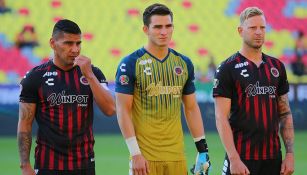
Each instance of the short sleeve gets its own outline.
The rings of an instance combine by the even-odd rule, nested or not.
[[[23,79],[21,80],[20,85],[21,92],[20,93],[19,100],[20,102],[33,103],[37,103],[38,101],[38,93],[37,80],[35,77],[34,71],[30,71],[32,72],[27,73]]]
[[[194,93],[196,88],[195,89],[194,80],[195,80],[194,67],[190,59],[186,59],[187,66],[188,72],[188,78],[182,92],[184,95],[188,95]]]
[[[100,83],[106,83],[107,85],[108,81],[107,83],[106,78],[102,71],[98,68],[93,66],[92,69],[96,77]]]
[[[227,68],[227,64],[224,62],[218,67],[216,71],[214,80],[213,85],[213,97],[221,97],[232,98],[233,86],[233,82],[231,77],[231,73],[229,72]]]
[[[107,83],[106,78],[102,71],[98,68],[93,66],[92,69],[96,77],[101,85],[104,89],[109,90],[108,85],[108,81]]]
[[[289,85],[286,72],[285,68],[283,63],[281,63],[280,78],[279,80],[278,91],[277,91],[279,96],[283,95],[289,92]]]
[[[128,56],[123,59],[118,66],[115,78],[115,92],[127,94],[131,94],[131,96],[134,92],[135,76],[135,61],[133,58]]]

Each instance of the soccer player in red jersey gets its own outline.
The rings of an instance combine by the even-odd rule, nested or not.
[[[17,135],[22,175],[34,175],[35,173],[39,175],[70,175],[74,174],[91,175],[95,175],[94,140],[92,127],[93,123],[93,101],[95,100],[98,106],[108,117],[115,113],[115,103],[107,87],[107,83],[104,75],[101,70],[91,64],[91,60],[87,56],[80,55],[81,45],[81,31],[77,24],[69,20],[65,19],[59,21],[55,24],[50,42],[50,46],[54,51],[54,58],[47,62],[36,67],[29,71],[21,82],[21,88],[19,110],[19,118]],[[32,140],[32,124],[35,117],[38,127],[35,154],[35,161],[34,170],[31,166],[29,158]]]
[[[223,62],[217,70],[214,82],[213,93],[215,101],[216,122],[220,137],[224,145],[227,154],[225,160],[222,174],[228,175],[232,174],[241,175],[249,174],[256,175],[269,175],[292,174],[294,170],[294,155],[293,151],[294,137],[293,121],[288,99],[289,86],[285,68],[282,62],[277,59],[262,53],[262,47],[265,38],[266,22],[264,14],[258,7],[248,7],[240,14],[240,24],[238,31],[243,40],[242,49]],[[279,130],[284,142],[286,151],[285,158],[282,162],[281,147],[279,136]]]

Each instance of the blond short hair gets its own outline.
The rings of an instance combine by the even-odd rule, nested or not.
[[[241,25],[249,18],[255,16],[264,16],[264,14],[262,10],[257,7],[248,7],[242,11],[240,15],[240,25]]]

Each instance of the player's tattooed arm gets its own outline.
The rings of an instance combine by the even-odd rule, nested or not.
[[[18,124],[17,135],[19,151],[20,161],[21,165],[29,164],[30,162],[29,157],[31,148],[32,140],[32,124],[34,119],[36,107],[36,104],[32,103],[26,103],[20,102],[19,107],[19,119]]]
[[[294,130],[292,114],[290,108],[289,104],[288,95],[286,94],[279,97],[278,98],[278,108],[280,119],[280,132],[285,145],[286,152],[289,153],[293,153],[294,137]]]

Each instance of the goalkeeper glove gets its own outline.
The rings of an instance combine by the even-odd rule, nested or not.
[[[205,139],[198,140],[200,141],[195,142],[198,152],[196,159],[196,162],[193,168],[193,172],[192,173],[196,175],[208,175],[209,173],[210,168],[211,164],[209,158],[208,151],[208,147]]]

